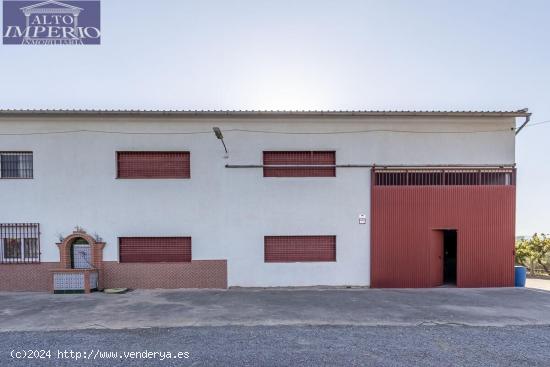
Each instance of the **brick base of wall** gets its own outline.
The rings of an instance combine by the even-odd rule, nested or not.
[[[128,263],[104,262],[104,283],[106,288],[116,288],[121,287],[138,289],[140,288],[145,289],[162,288],[166,289],[185,288],[227,288],[227,260],[198,260],[185,263]]]
[[[227,288],[227,260],[198,260],[187,263],[120,263],[107,261],[103,263],[103,283],[105,288],[116,288],[121,287],[137,289],[147,289],[162,288],[166,289],[189,288]],[[39,264],[17,265],[0,265],[0,291],[51,291],[52,287],[51,270],[60,268],[60,263],[43,263]]]
[[[46,262],[48,263],[32,264],[8,264],[0,265],[0,291],[51,291],[53,287],[52,280],[51,270],[60,268],[60,264],[56,262]]]

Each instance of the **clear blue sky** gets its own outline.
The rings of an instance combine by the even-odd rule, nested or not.
[[[0,46],[0,108],[243,109],[469,109],[505,110],[529,107],[533,114],[533,123],[550,119],[550,0],[467,0],[365,1],[281,0],[185,1],[102,0],[102,45],[82,47]],[[519,168],[517,233],[550,232],[550,123],[524,129],[517,139],[517,161]]]

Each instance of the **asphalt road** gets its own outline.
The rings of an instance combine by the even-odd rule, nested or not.
[[[431,326],[258,326],[251,327],[241,326],[136,329],[130,330],[101,330],[18,332],[0,333],[0,366],[229,366],[438,366],[548,366],[550,362],[550,326],[469,327],[463,326],[437,325]],[[161,360],[159,355],[154,359],[120,357],[121,352],[146,352],[181,352],[180,358]],[[41,359],[11,359],[10,354],[13,349],[20,351],[25,350],[51,350],[51,358]],[[111,359],[76,360],[77,352],[94,356],[97,350],[104,352],[119,352],[119,357]],[[69,353],[59,360],[58,350]],[[187,360],[184,352],[189,352]]]
[[[43,293],[0,293],[0,331],[51,331],[97,329],[121,329],[185,327],[248,326],[295,326],[300,325],[323,326],[413,326],[434,323],[458,324],[468,326],[517,326],[550,325],[550,291],[537,289],[507,288],[465,289],[457,288],[415,289],[345,289],[316,287],[302,289],[165,290],[137,290],[121,295],[98,293],[87,295],[62,295]]]

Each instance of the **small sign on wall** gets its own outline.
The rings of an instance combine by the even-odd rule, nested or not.
[[[359,217],[359,224],[366,224],[367,222],[367,218],[365,214],[359,214],[358,219]]]

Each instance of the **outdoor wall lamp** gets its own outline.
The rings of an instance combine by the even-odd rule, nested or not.
[[[226,145],[224,141],[224,138],[220,128],[218,127],[213,127],[213,130],[217,139],[221,140],[222,143],[225,150],[226,155],[226,159],[228,156],[228,151]]]

